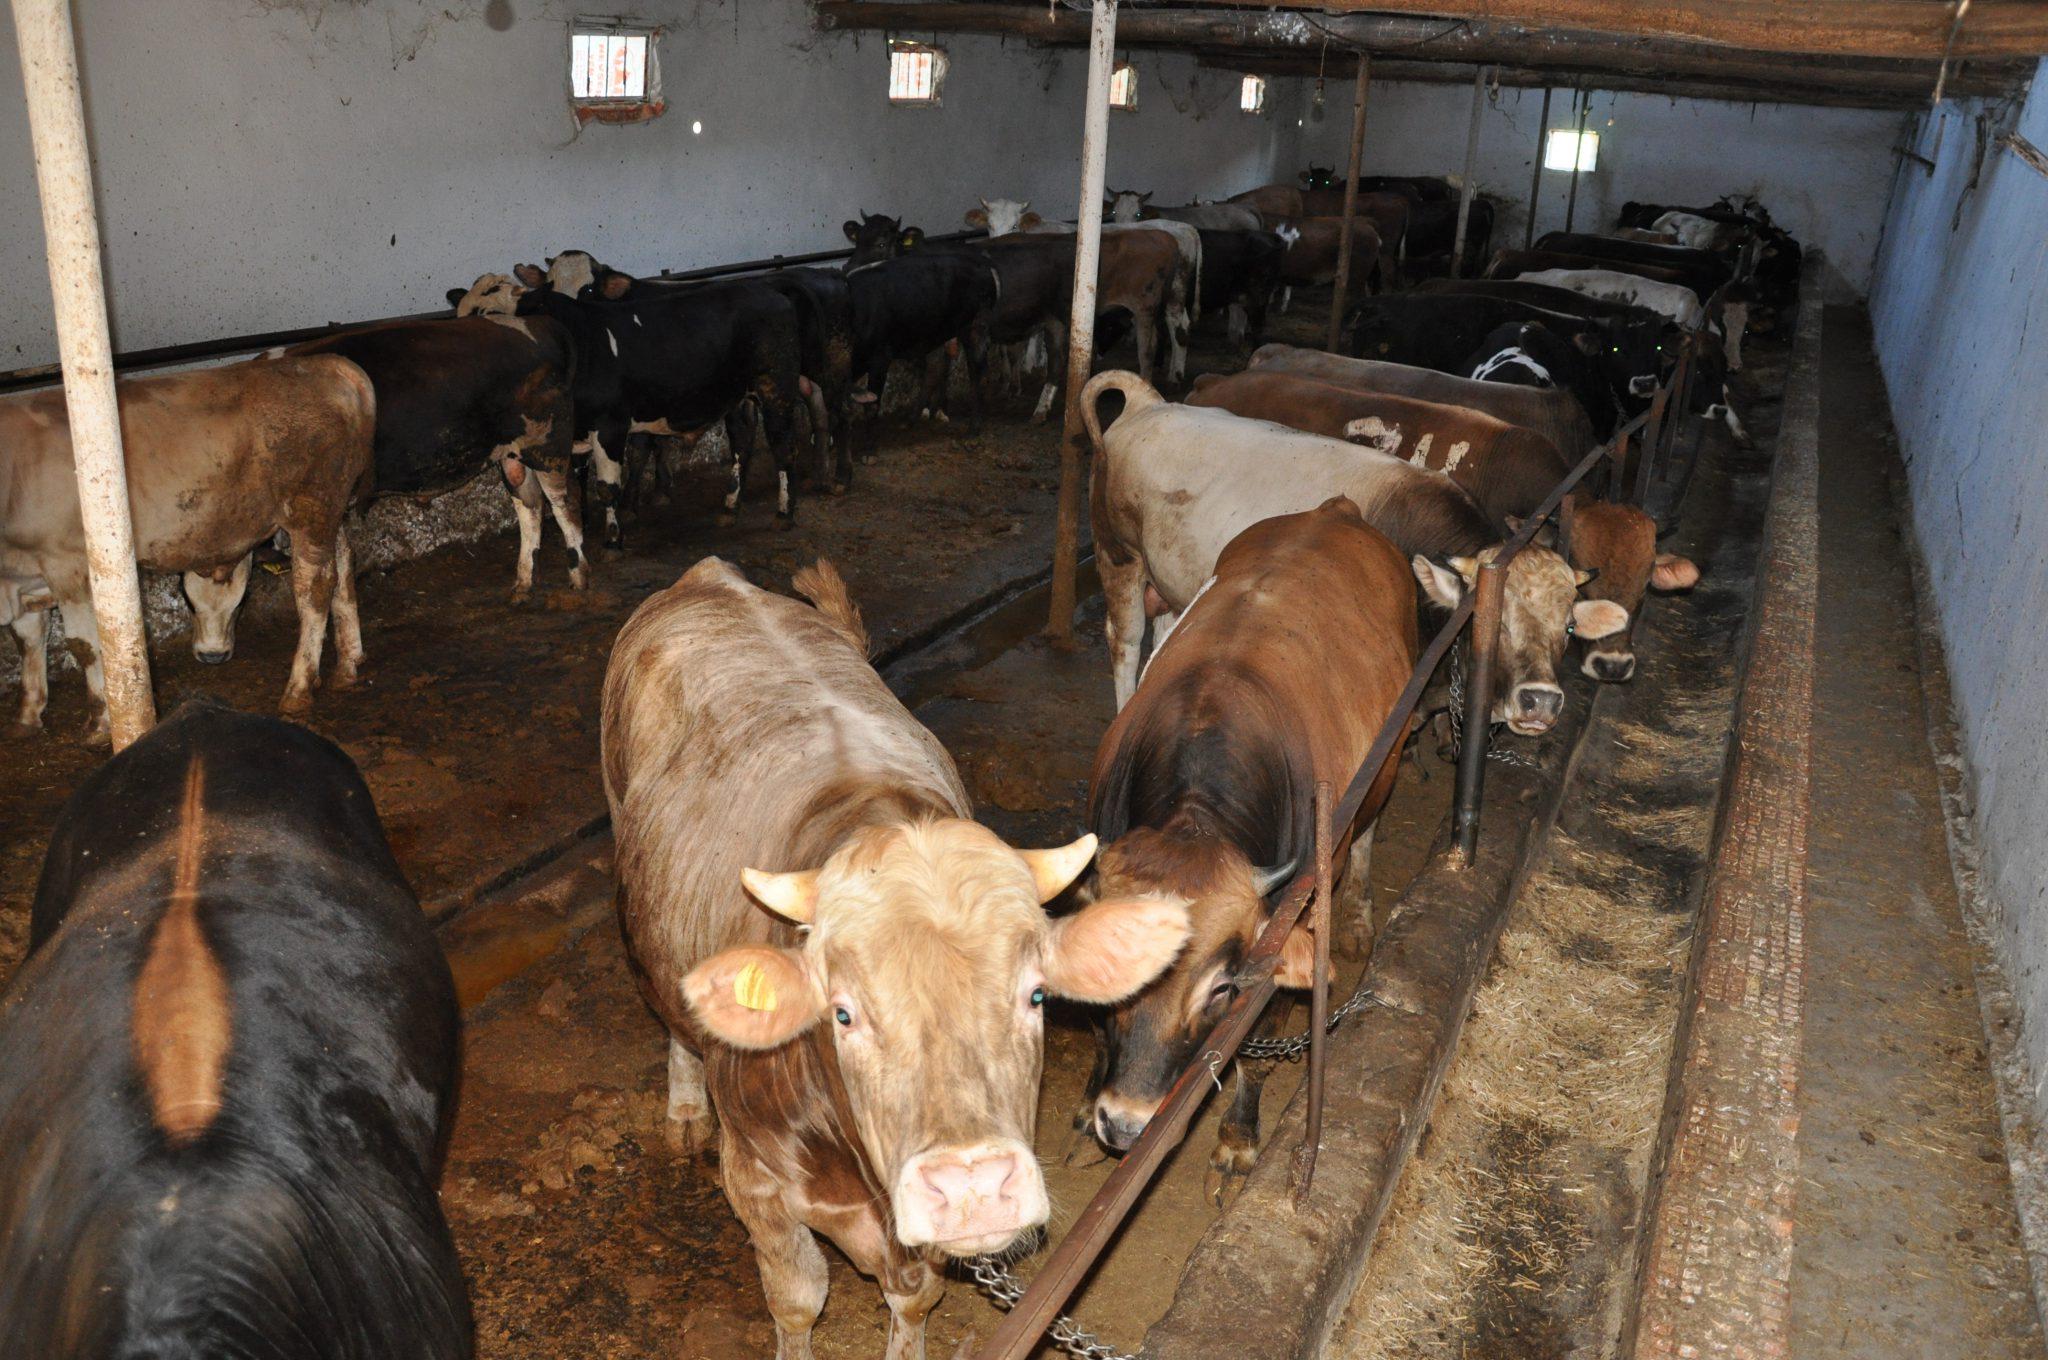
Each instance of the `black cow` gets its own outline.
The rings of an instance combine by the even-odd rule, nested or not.
[[[733,470],[720,523],[733,523],[753,453],[753,421],[745,413],[728,420],[745,402],[758,410],[776,466],[778,481],[776,525],[792,526],[796,493],[791,478],[796,404],[805,398],[799,317],[789,298],[755,279],[645,290],[634,298],[632,279],[617,273],[584,288],[588,296],[568,297],[548,286],[546,274],[534,266],[522,264],[514,272],[526,290],[517,299],[517,315],[545,315],[567,327],[577,350],[574,427],[579,441],[588,440],[600,500],[605,508],[607,544],[621,544],[618,507],[628,433],[636,432],[691,437],[724,420],[733,452]]]
[[[916,250],[906,255],[878,260],[846,273],[851,302],[854,372],[871,396],[880,397],[891,364],[900,360],[925,365],[920,411],[945,421],[950,356],[956,351],[968,362],[970,399],[977,428],[981,417],[981,384],[987,361],[991,323],[999,301],[995,270],[986,256]]]
[[[1201,229],[1202,263],[1200,282],[1200,310],[1205,316],[1228,311],[1228,334],[1232,343],[1262,343],[1271,298],[1280,285],[1282,265],[1289,244],[1276,233]]]
[[[295,346],[287,353],[335,353],[357,363],[370,378],[376,397],[374,494],[433,497],[466,483],[488,464],[496,464],[515,503],[520,535],[513,599],[523,599],[531,589],[534,558],[541,538],[543,499],[552,512],[572,557],[571,584],[581,590],[589,583],[579,508],[571,494],[573,348],[567,330],[545,319],[470,318],[404,321],[350,330]]]
[[[1630,266],[1644,266],[1668,272],[1677,280],[1693,290],[1702,302],[1733,277],[1734,266],[1714,252],[1624,239],[1589,233],[1551,232],[1538,239],[1537,250],[1615,262],[1607,267],[1633,272]]]
[[[857,220],[849,219],[842,224],[842,231],[853,247],[850,257],[844,262],[843,269],[850,272],[883,259],[894,258],[923,244],[925,234],[922,228],[903,225],[898,219],[885,215],[870,215],[863,210]]]
[[[1490,382],[1541,388],[1559,388],[1572,393],[1586,411],[1594,429],[1607,438],[1620,423],[1622,409],[1608,373],[1598,359],[1573,342],[1540,323],[1510,321],[1483,336],[1467,356],[1450,370],[1460,376]]]
[[[390,852],[365,784],[341,749],[301,727],[192,702],[85,780],[58,819],[32,909],[31,951],[0,1008],[0,1304],[9,1354],[46,1360],[249,1357],[271,1360],[464,1360],[473,1353],[466,1289],[436,1191],[458,1076],[457,1006],[449,968]]]
[[[1408,259],[1412,264],[1423,258],[1443,257],[1445,269],[1456,245],[1456,229],[1460,206],[1456,196],[1441,200],[1412,203],[1407,238]],[[1476,194],[1470,206],[1464,259],[1467,263],[1486,260],[1494,227],[1494,207],[1490,200]]]
[[[1574,386],[1597,430],[1604,435],[1613,429],[1617,391],[1647,398],[1661,374],[1659,347],[1663,318],[1647,321],[1584,317],[1553,311],[1510,299],[1463,294],[1408,293],[1365,299],[1354,309],[1345,326],[1345,352],[1359,357],[1403,363],[1469,376],[1468,359],[1488,335],[1508,323],[1537,322],[1594,361],[1593,376],[1583,391]]]

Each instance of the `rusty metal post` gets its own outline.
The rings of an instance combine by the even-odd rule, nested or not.
[[[155,719],[100,258],[100,242],[69,0],[12,0],[41,203],[47,259],[109,720],[117,752],[148,731]],[[67,629],[77,635],[81,621],[66,618]]]
[[[1096,300],[1106,159],[1109,89],[1113,72],[1117,0],[1094,0],[1084,123],[1075,262],[1056,528],[1047,635],[1056,644],[1072,645],[1077,592],[1079,541],[1087,450],[1080,395],[1091,374],[1094,357]]]
[[[1475,72],[1454,245],[1450,274],[1453,279],[1461,277],[1465,255],[1471,204],[1474,194],[1474,170],[1479,140],[1487,68],[1481,65]]]
[[[1455,843],[1467,868],[1476,861],[1484,773],[1490,732],[1495,668],[1506,571],[1495,561],[1487,561],[1480,569],[1471,626],[1467,691],[1456,781],[1453,826]]]
[[[1569,562],[1571,558],[1573,519],[1576,509],[1577,492],[1573,491],[1564,495],[1559,505],[1555,549],[1558,555]]]
[[[1353,116],[1340,234],[1339,253],[1329,317],[1326,329],[1326,350],[1336,351],[1350,284],[1354,220],[1370,83],[1370,58],[1368,53],[1360,52],[1356,73]]]
[[[1533,247],[1544,162],[1547,149],[1547,138],[1553,90],[1546,84],[1543,93],[1536,148],[1531,177],[1531,184],[1525,228],[1525,250]]]
[[[1571,176],[1564,230],[1569,233],[1574,229],[1576,203],[1580,178],[1579,164],[1590,99],[1582,88],[1575,95],[1578,104],[1577,137],[1572,152]]]
[[[1311,1190],[1321,1140],[1326,1079],[1333,874],[1332,870],[1334,797],[1330,781],[1319,781],[1315,788],[1315,894],[1311,915],[1314,946],[1309,1033],[1308,1092],[1304,1138],[1295,1156],[1293,1198],[1298,1209],[1305,1203]],[[1365,885],[1369,910],[1369,885]]]
[[[1656,417],[1654,430],[1647,429],[1640,445],[1630,501],[1640,508],[1647,503],[1654,469],[1661,455],[1667,451],[1672,437],[1684,419],[1684,393],[1689,377],[1692,349],[1689,341],[1682,347],[1671,385],[1653,401],[1653,412]]]

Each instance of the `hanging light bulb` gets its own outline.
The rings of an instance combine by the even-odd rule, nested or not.
[[[1324,72],[1327,54],[1327,36],[1322,46],[1319,62],[1318,75],[1313,94],[1312,103],[1309,116],[1310,120],[1320,124],[1324,119],[1325,93]]]

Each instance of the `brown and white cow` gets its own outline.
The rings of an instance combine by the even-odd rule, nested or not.
[[[1547,439],[1570,458],[1581,457],[1598,441],[1584,407],[1567,389],[1478,380],[1404,364],[1347,357],[1326,351],[1276,344],[1261,346],[1249,359],[1249,368],[1299,374],[1337,385],[1471,408],[1512,424],[1524,426]]]
[[[353,684],[363,653],[344,515],[371,487],[375,397],[364,370],[337,355],[262,359],[205,370],[124,380],[117,388],[136,551],[142,567],[181,574],[196,615],[195,650],[202,660],[225,660],[219,645],[248,575],[242,560],[281,529],[289,533],[300,636],[281,709],[289,715],[310,711],[330,609],[335,623],[336,664],[328,681],[338,688]],[[95,741],[105,738],[104,677],[88,575],[67,411],[62,390],[51,388],[0,399],[0,577],[47,580],[70,640],[83,649]],[[23,710],[25,724],[40,718]]]
[[[1126,371],[1098,374],[1082,392],[1083,412],[1096,452],[1091,484],[1091,519],[1108,609],[1106,624],[1119,708],[1135,690],[1148,587],[1170,613],[1187,608],[1231,538],[1257,521],[1347,495],[1370,523],[1412,556],[1418,578],[1433,604],[1455,607],[1503,536],[1465,492],[1446,477],[1360,446],[1217,410],[1168,403],[1148,383]],[[1549,550],[1531,546],[1508,565],[1492,719],[1525,736],[1547,732],[1563,709],[1563,692],[1555,673],[1570,631],[1595,639],[1627,627],[1627,612],[1610,601],[1578,600],[1577,589],[1591,579]],[[1124,412],[1105,432],[1096,405],[1111,388],[1125,394]]]
[[[16,721],[10,729],[0,729],[0,735],[26,735],[40,729],[48,694],[47,613],[54,604],[46,584],[38,578],[27,580],[0,577],[0,624],[14,633],[20,652],[22,694]]]
[[[1257,209],[1240,203],[1210,203],[1160,207],[1151,206],[1152,193],[1112,189],[1106,206],[1109,220],[1118,223],[1132,223],[1168,220],[1213,230],[1262,230],[1265,225]]]
[[[1218,557],[1214,573],[1150,661],[1136,693],[1109,728],[1094,758],[1088,823],[1102,841],[1094,887],[1107,897],[1162,895],[1188,900],[1192,932],[1187,949],[1166,973],[1110,1013],[1088,1122],[1095,1137],[1111,1151],[1129,1148],[1238,991],[1236,980],[1253,942],[1269,920],[1268,898],[1313,862],[1316,782],[1347,787],[1408,680],[1418,652],[1415,580],[1401,550],[1362,519],[1355,503],[1338,496],[1309,511],[1261,520],[1235,537]],[[1389,760],[1350,827],[1338,828],[1337,864],[1346,864],[1336,935],[1349,954],[1363,955],[1371,939],[1369,883],[1372,825],[1392,787],[1398,761]],[[1240,1063],[1235,1093],[1211,1158],[1210,1193],[1220,1201],[1248,1174],[1257,1150],[1260,1076]],[[1312,938],[1298,926],[1289,938],[1276,979],[1283,987],[1309,986],[1313,967]]]
[[[1498,527],[1511,531],[1538,509],[1572,465],[1547,439],[1464,408],[1404,398],[1271,368],[1258,368],[1225,378],[1203,376],[1188,397],[1189,405],[1212,406],[1319,434],[1336,435],[1446,474],[1469,494]],[[1636,507],[1597,501],[1581,493],[1572,499],[1586,532],[1567,532],[1571,565],[1594,575],[1583,591],[1585,598],[1613,601],[1629,612],[1629,625],[1616,633],[1585,640],[1581,672],[1605,683],[1631,680],[1636,669],[1631,637],[1646,590],[1684,591],[1697,582],[1699,571],[1687,558],[1657,551],[1655,520]],[[1467,382],[1468,386],[1494,388],[1506,385]],[[1338,360],[1365,366],[1369,361]]]
[[[615,644],[603,691],[602,769],[616,836],[621,921],[648,1000],[670,1030],[670,1129],[684,1143],[702,1141],[717,1114],[724,1190],[751,1236],[783,1360],[810,1355],[809,1335],[827,1293],[826,1263],[811,1234],[824,1233],[881,1286],[892,1313],[889,1360],[921,1356],[924,1319],[942,1293],[942,1260],[1004,1249],[1047,1218],[1046,1190],[1032,1146],[1048,993],[1106,1005],[1125,999],[1172,962],[1189,931],[1184,903],[1162,897],[1104,900],[1055,921],[1042,908],[1088,866],[1093,836],[1056,850],[1016,851],[973,820],[954,763],[869,666],[861,618],[829,563],[800,573],[796,584],[818,608],[755,587],[727,562],[708,557],[634,612]]]
[[[1343,221],[1342,217],[1309,217],[1276,229],[1288,246],[1281,259],[1282,292],[1280,310],[1288,310],[1294,285],[1325,285],[1334,281],[1338,268]],[[1382,239],[1374,226],[1361,217],[1354,217],[1350,275],[1359,296],[1367,294],[1377,268],[1382,289],[1395,277],[1395,262],[1386,254]]]

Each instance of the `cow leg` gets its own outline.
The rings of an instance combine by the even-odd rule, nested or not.
[[[1067,369],[1066,345],[1068,332],[1063,324],[1049,321],[1044,329],[1046,353],[1046,362],[1042,390],[1030,419],[1032,424],[1042,424],[1048,419],[1052,403],[1066,377]]]
[[[102,747],[111,745],[111,726],[106,704],[105,677],[101,644],[91,598],[88,574],[82,560],[75,572],[44,572],[62,615],[67,648],[80,663],[85,675],[88,697],[89,715],[85,738],[89,746]]]
[[[1263,1069],[1255,1071],[1255,1064],[1241,1060],[1234,1064],[1234,1086],[1232,1100],[1219,1125],[1217,1142],[1210,1158],[1210,1168],[1205,1178],[1205,1194],[1216,1207],[1225,1209],[1237,1197],[1257,1158],[1259,1139],[1259,1107],[1264,1077]]]
[[[755,418],[750,401],[734,408],[725,419],[727,441],[731,455],[731,473],[727,492],[714,522],[721,526],[731,526],[737,522],[737,513],[751,466],[755,443]]]
[[[991,344],[988,328],[984,321],[977,320],[963,338],[962,350],[967,370],[970,433],[978,435],[981,431],[985,413],[983,388],[986,382]]]
[[[515,585],[510,599],[516,604],[526,600],[531,592],[534,562],[542,534],[541,496],[536,475],[517,460],[508,458],[500,465],[507,492],[511,496],[519,533],[519,543],[515,566]]]
[[[48,698],[47,610],[38,610],[15,617],[10,626],[20,646],[21,656],[21,702],[12,735],[21,736],[40,730]]]
[[[604,422],[592,434],[590,453],[595,485],[593,498],[602,510],[605,524],[603,542],[608,548],[622,548],[623,542],[619,514],[624,478],[623,460],[629,427],[625,421]]]
[[[669,1043],[666,1140],[674,1151],[685,1154],[694,1153],[709,1145],[717,1123],[704,1083],[702,1060],[673,1037]]]
[[[1133,312],[1135,342],[1137,347],[1137,359],[1140,375],[1149,383],[1153,382],[1158,341],[1157,329],[1158,313],[1153,307],[1140,307]]]
[[[1283,284],[1279,291],[1278,309],[1283,315],[1291,310],[1292,284]]]
[[[771,458],[776,469],[777,489],[775,524],[779,530],[793,529],[795,500],[794,473],[795,420],[793,403],[779,392],[769,391],[758,403],[759,414]]]
[[[784,1202],[772,1175],[740,1150],[729,1135],[721,1138],[720,1160],[729,1201],[753,1243],[764,1295],[777,1332],[776,1360],[812,1360],[811,1335],[828,1293],[829,1277],[825,1259],[811,1231],[796,1218]]]
[[[1365,959],[1370,955],[1374,939],[1373,902],[1371,890],[1371,870],[1374,826],[1369,823],[1353,841],[1342,881],[1334,896],[1332,918],[1333,932],[1332,949],[1340,958],[1353,961]]]
[[[590,568],[585,553],[580,507],[576,502],[567,470],[533,471],[530,479],[538,484],[573,560],[569,575],[571,586],[577,590],[587,589],[590,579]]]
[[[899,1275],[921,1277],[910,1292],[899,1292],[900,1286],[911,1281],[883,1277],[884,1295],[891,1313],[891,1322],[884,1360],[925,1360],[925,1322],[944,1294],[944,1277],[920,1260]]]
[[[312,692],[320,678],[320,665],[336,578],[335,550],[331,545],[315,545],[304,531],[292,533],[292,587],[299,620],[299,634],[290,676],[279,708],[283,714],[297,718],[310,713],[313,705]]]
[[[335,556],[335,581],[332,610],[336,655],[335,665],[328,679],[329,687],[336,689],[349,689],[356,684],[360,668],[365,658],[355,585],[355,575],[351,543],[345,525],[337,532]]]
[[[1226,312],[1228,340],[1232,346],[1241,346],[1244,342],[1248,329],[1247,309],[1241,301],[1233,300],[1227,306]]]
[[[1146,622],[1144,604],[1145,582],[1142,562],[1134,558],[1127,563],[1113,563],[1107,553],[1098,553],[1098,567],[1107,603],[1105,630],[1111,657],[1117,709],[1121,710],[1136,690],[1139,671],[1139,652]]]

